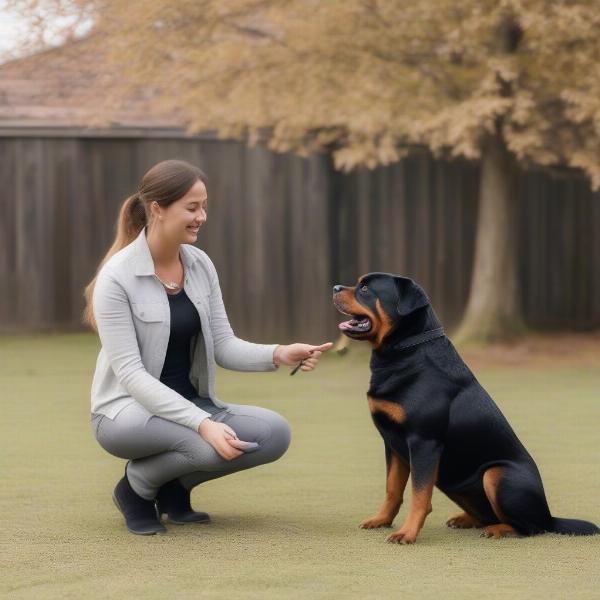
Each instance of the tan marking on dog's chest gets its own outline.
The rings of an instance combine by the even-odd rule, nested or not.
[[[406,420],[406,413],[400,405],[394,402],[378,399],[368,396],[368,402],[371,413],[380,412],[385,414],[393,421],[399,423],[404,423]]]

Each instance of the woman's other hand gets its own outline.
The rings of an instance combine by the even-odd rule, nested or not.
[[[287,365],[291,366],[303,361],[303,365],[299,368],[304,371],[310,371],[314,369],[322,353],[328,351],[333,345],[332,341],[318,346],[301,343],[296,343],[288,345],[281,345],[276,347],[273,358],[275,365]]]
[[[234,431],[226,424],[213,421],[209,418],[205,418],[199,425],[198,431],[202,438],[210,444],[220,456],[226,460],[232,460],[243,454],[242,450],[236,447],[238,439]]]

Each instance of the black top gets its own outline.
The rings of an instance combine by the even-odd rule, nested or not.
[[[183,290],[176,294],[167,294],[170,307],[170,335],[164,365],[160,377],[160,381],[189,400],[199,396],[189,380],[190,362],[190,345],[192,337],[201,331],[201,323],[197,310]]]

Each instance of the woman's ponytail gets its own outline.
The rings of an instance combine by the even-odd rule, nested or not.
[[[126,199],[121,207],[117,223],[117,235],[113,248],[120,240],[123,241],[123,247],[135,239],[147,222],[146,210],[139,191]]]

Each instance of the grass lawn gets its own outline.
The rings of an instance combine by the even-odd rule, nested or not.
[[[257,405],[277,410],[291,422],[293,441],[287,454],[275,463],[207,483],[193,490],[193,507],[210,512],[213,524],[168,525],[167,535],[146,537],[129,534],[111,499],[111,491],[123,472],[124,462],[105,452],[93,438],[89,423],[89,391],[98,348],[97,338],[89,334],[0,337],[0,395],[4,412],[0,424],[3,446],[1,457],[2,579],[0,594],[7,598],[138,598],[151,599],[208,598],[361,598],[507,598],[598,598],[600,586],[600,536],[581,538],[547,535],[532,538],[492,540],[480,538],[477,530],[451,530],[443,522],[459,509],[436,489],[432,511],[414,547],[385,544],[389,530],[360,531],[357,523],[377,510],[384,494],[384,447],[370,420],[365,398],[369,374],[367,346],[354,345],[345,357],[326,355],[315,372],[289,377],[287,368],[274,373],[241,373],[219,370],[217,389],[222,400]],[[600,524],[600,440],[600,368],[588,361],[530,360],[527,354],[517,364],[467,359],[536,460],[542,474],[551,510],[556,516],[588,519]],[[408,508],[405,503],[394,525],[399,527]]]

